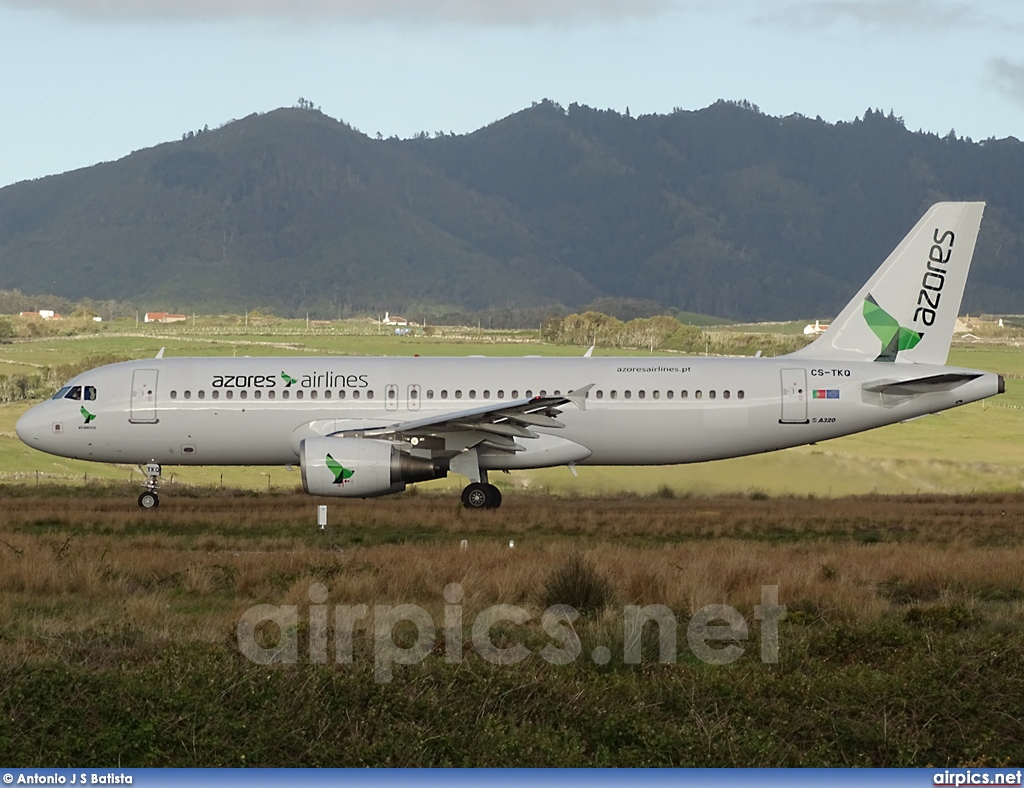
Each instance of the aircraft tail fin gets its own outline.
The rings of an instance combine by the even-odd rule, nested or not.
[[[984,209],[983,202],[948,202],[933,205],[820,337],[791,356],[832,360],[869,360],[881,362],[906,362],[945,365]]]

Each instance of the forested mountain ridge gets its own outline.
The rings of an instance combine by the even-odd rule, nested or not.
[[[748,320],[834,315],[932,202],[944,199],[982,199],[989,202],[963,307],[968,311],[1024,312],[1024,144],[1014,139],[979,142],[908,131],[897,117],[870,111],[855,122],[832,124],[799,116],[773,118],[746,104],[720,102],[703,110],[637,117],[544,101],[468,135],[424,135],[411,140],[375,139],[310,109],[285,109],[253,116],[101,165],[0,189],[0,288],[100,299],[127,299],[161,308],[216,310],[257,306],[332,316],[358,309],[404,309],[415,304],[451,304],[472,309],[501,305],[565,304],[572,309],[602,297],[652,299],[667,307]]]

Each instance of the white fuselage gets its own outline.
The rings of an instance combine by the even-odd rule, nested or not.
[[[92,387],[91,399],[54,399],[35,406],[18,421],[17,434],[30,446],[56,455],[111,463],[160,463],[166,465],[285,465],[297,462],[302,438],[370,427],[384,427],[429,416],[539,395],[565,394],[589,385],[583,410],[567,403],[558,419],[563,429],[537,428],[590,450],[578,463],[594,465],[652,465],[697,462],[764,452],[830,439],[935,412],[999,393],[1001,382],[996,374],[973,372],[977,377],[952,388],[905,396],[864,391],[867,385],[970,370],[906,363],[816,361],[808,358],[742,359],[692,357],[634,358],[489,358],[268,357],[152,359],[105,366],[77,376],[69,386]],[[516,439],[526,451],[510,457],[508,468],[539,467],[565,462],[539,451],[532,465],[529,439]],[[501,460],[495,457],[487,467],[499,469]]]

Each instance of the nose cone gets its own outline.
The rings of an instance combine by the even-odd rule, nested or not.
[[[47,422],[45,413],[40,412],[44,409],[43,405],[36,405],[20,417],[15,426],[16,433],[21,441],[34,448],[41,449],[45,434],[52,430],[52,426]]]

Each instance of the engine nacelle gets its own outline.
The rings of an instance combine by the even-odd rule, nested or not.
[[[410,455],[388,441],[370,439],[321,437],[304,439],[299,446],[300,464],[304,491],[313,495],[364,498],[380,496],[400,492],[410,483],[445,477],[447,469],[434,461]]]

